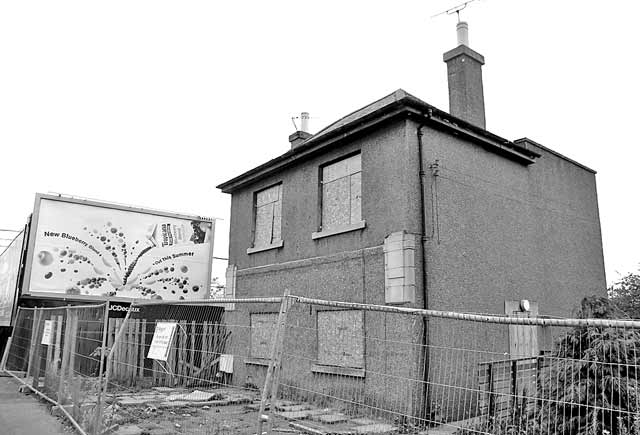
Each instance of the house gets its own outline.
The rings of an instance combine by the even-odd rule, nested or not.
[[[456,311],[559,316],[567,316],[584,295],[603,294],[606,289],[595,175],[595,171],[529,139],[508,140],[486,130],[482,81],[483,56],[468,47],[465,23],[458,23],[459,46],[444,54],[449,80],[450,113],[440,110],[400,89],[348,115],[313,135],[301,130],[290,136],[291,150],[218,186],[223,192],[232,194],[228,285],[235,297],[279,296],[288,288],[292,294],[334,300]],[[392,336],[397,340],[420,342],[429,345],[428,371],[446,370],[435,349],[472,339],[475,346],[496,348],[515,359],[514,349],[522,349],[517,337],[487,328],[464,329],[439,321],[386,323],[368,320],[370,313],[348,311],[318,311],[298,320],[318,332],[298,339],[299,352],[306,352],[309,362],[286,371],[330,385],[336,375],[382,400],[392,400],[392,395],[366,374],[386,358],[384,366],[405,377],[423,378],[425,359],[417,354],[373,356],[358,343],[344,342],[352,350],[346,352],[322,345],[325,337],[341,336],[336,328],[347,328],[346,336],[359,333]],[[236,362],[235,373],[241,383],[246,374],[257,380],[264,378],[268,348],[263,340],[246,338],[251,343],[250,358]],[[274,307],[241,308],[230,314],[238,324],[253,326],[275,321]],[[545,350],[542,340],[521,351],[533,355]]]

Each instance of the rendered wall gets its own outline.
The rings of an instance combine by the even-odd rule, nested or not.
[[[583,296],[605,293],[603,258],[594,174],[553,154],[540,150],[542,157],[529,167],[516,163],[459,138],[427,127],[424,131],[423,165],[426,170],[427,254],[428,306],[433,309],[472,312],[503,313],[505,300],[529,299],[538,302],[541,315],[568,316]],[[236,297],[281,296],[285,288],[294,294],[327,299],[384,304],[384,265],[382,245],[387,234],[403,230],[416,237],[416,247],[420,246],[420,219],[416,122],[402,121],[333,149],[232,194],[230,263],[237,265]],[[431,319],[429,323],[430,378],[433,382],[476,388],[479,359],[493,356],[455,349],[491,350],[495,359],[508,358],[508,327]],[[320,165],[358,150],[362,152],[362,215],[367,228],[316,240],[310,234],[318,229],[318,182]],[[251,246],[251,212],[254,192],[278,182],[283,182],[282,231],[284,247],[248,255],[245,250]],[[416,352],[399,357],[373,346],[365,348],[367,370],[379,370],[420,379],[420,357]],[[419,343],[422,324],[393,319],[372,320],[370,314],[364,318],[367,335],[393,337],[397,340]],[[474,414],[473,397],[431,388],[430,400],[444,407],[450,419]],[[299,383],[310,379],[328,389],[345,378],[311,372],[311,365],[286,365],[284,382]],[[373,399],[395,389],[378,378],[353,378],[349,380],[350,387]],[[315,335],[296,333],[286,344],[312,361],[317,356]],[[248,376],[260,383],[267,367],[236,362],[234,380],[241,382]],[[416,307],[422,307],[421,250],[416,248]],[[291,321],[313,330],[315,316],[307,311],[292,314]],[[226,314],[238,324],[249,324],[249,311],[238,305],[236,312]],[[252,312],[263,310],[277,311],[277,307],[251,307]],[[428,168],[438,160],[437,176]]]
[[[401,121],[375,133],[363,136],[326,153],[234,193],[232,197],[230,263],[237,265],[236,297],[281,296],[286,288],[293,294],[325,299],[380,304],[385,304],[384,258],[383,245],[385,237],[396,231],[408,230],[419,244],[419,215],[414,211],[418,200],[416,149],[406,149],[406,123]],[[336,376],[312,371],[313,362],[317,357],[317,338],[311,331],[316,327],[316,310],[293,308],[289,321],[298,328],[290,328],[285,346],[295,355],[303,355],[307,362],[284,363],[283,378],[284,385],[299,385],[310,381],[329,392],[338,388],[346,388],[371,402],[398,401],[400,396],[413,396],[414,392],[388,378]],[[310,235],[318,229],[319,167],[326,163],[359,150],[362,158],[362,217],[366,222],[365,229],[313,240]],[[278,181],[283,185],[282,222],[283,248],[250,254],[245,253],[251,245],[251,217],[253,193]],[[405,377],[418,377],[420,355],[407,354],[406,349],[393,353],[371,339],[365,343],[365,364],[367,371],[396,374]],[[391,318],[378,313],[366,313],[364,324],[368,336],[416,343],[421,339],[421,323],[411,319]],[[248,379],[260,386],[267,368],[254,362],[247,364],[240,361],[235,364],[234,380],[241,383]],[[236,324],[249,324],[249,312],[278,311],[276,306],[256,306],[248,308],[236,303],[236,312],[226,314],[227,320]],[[420,283],[416,287],[416,306],[422,306]],[[248,335],[233,341],[248,343]],[[416,253],[416,263],[422,260]]]
[[[426,168],[438,161],[437,175],[432,171],[427,171],[427,233],[431,235],[427,243],[428,306],[433,309],[469,312],[504,313],[504,300],[528,299],[539,303],[539,314],[568,317],[584,296],[596,294],[604,296],[606,291],[601,239],[594,174],[551,153],[540,151],[542,155],[534,164],[527,166],[499,157],[478,146],[444,133],[426,128],[424,132],[424,164]],[[457,321],[431,320],[429,338],[432,347],[430,369],[432,376],[437,377],[452,366],[458,367],[448,382],[473,388],[477,379],[468,375],[477,373],[478,354],[471,352],[439,351],[440,346],[493,351],[481,355],[486,361],[509,358],[508,327],[485,324],[473,324]],[[472,403],[457,408],[457,418],[466,418],[461,412],[473,413]],[[435,401],[439,401],[438,391],[434,391]]]

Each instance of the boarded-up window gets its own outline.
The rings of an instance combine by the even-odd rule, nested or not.
[[[282,185],[279,184],[255,193],[255,219],[254,238],[253,247],[259,247],[268,246],[281,240]]]
[[[278,313],[252,313],[250,316],[251,331],[250,342],[250,356],[258,358],[269,358],[273,341],[275,334]]]
[[[362,220],[361,213],[361,155],[357,154],[329,165],[322,167],[322,231],[330,230],[358,223]]]
[[[363,324],[364,314],[362,311],[350,310],[344,311],[319,311],[317,319],[318,325],[318,360],[319,364],[345,367],[364,368],[364,331]]]

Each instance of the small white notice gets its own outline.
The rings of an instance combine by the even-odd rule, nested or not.
[[[156,325],[151,345],[148,353],[147,358],[164,361],[166,362],[176,329],[177,323],[173,322],[158,322]]]
[[[220,355],[219,367],[219,371],[226,373],[232,374],[233,372],[233,367],[234,355],[230,354],[224,354]]]
[[[45,320],[44,323],[43,336],[42,334],[41,344],[46,345],[51,345],[52,343],[53,320]]]

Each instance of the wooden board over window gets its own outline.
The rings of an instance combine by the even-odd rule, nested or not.
[[[319,364],[345,367],[364,368],[364,312],[355,310],[346,310],[342,311],[321,311],[317,312],[318,334],[318,360]]]
[[[362,220],[361,211],[361,155],[358,154],[322,167],[322,230],[326,231],[358,223]]]
[[[250,316],[251,331],[250,340],[250,356],[257,358],[269,358],[272,346],[272,342],[274,338],[276,330],[276,325],[278,314],[276,313],[252,313]]]
[[[279,184],[255,193],[255,223],[253,247],[259,247],[268,246],[281,240],[282,199],[282,185]]]

